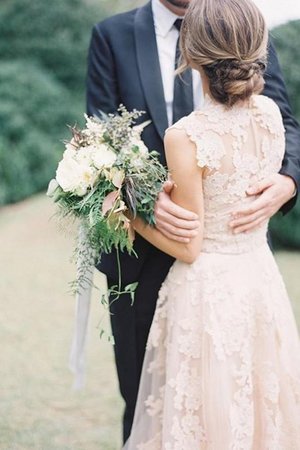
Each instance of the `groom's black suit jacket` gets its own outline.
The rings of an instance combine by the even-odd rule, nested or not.
[[[136,109],[145,111],[142,121],[151,119],[152,123],[144,130],[143,139],[148,148],[157,150],[160,154],[161,161],[165,163],[163,140],[165,130],[168,126],[167,116],[152,13],[151,3],[147,3],[144,7],[107,19],[93,28],[88,60],[87,95],[87,113],[98,115],[100,110],[107,113],[115,112],[121,103],[129,110]],[[119,299],[114,305],[115,313],[112,317],[112,324],[116,343],[115,348],[120,388],[126,403],[126,409],[124,419],[124,438],[128,437],[131,425],[145,346],[159,288],[173,262],[172,258],[156,249],[137,234],[134,247],[138,257],[121,254],[122,280],[124,284],[139,280],[134,306],[125,310],[126,298]],[[291,112],[280,68],[274,48],[270,44],[268,70],[265,77],[266,83],[264,94],[274,99],[280,108],[283,118],[286,131],[286,152],[282,168],[282,173],[290,175],[300,188],[300,129]],[[109,283],[115,283],[117,279],[117,270],[116,257],[113,253],[109,255],[103,255],[99,269],[107,274]],[[295,198],[283,208],[287,211],[294,205]],[[130,298],[126,303],[130,306]]]

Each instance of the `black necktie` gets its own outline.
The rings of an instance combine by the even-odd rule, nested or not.
[[[173,112],[173,123],[174,123],[184,116],[189,114],[194,110],[193,97],[192,69],[188,68],[184,72],[179,75],[181,76],[176,75],[174,82]],[[178,67],[178,63],[180,55],[179,38],[178,38],[176,46],[175,69]],[[177,19],[174,24],[178,31],[180,31],[182,19]]]

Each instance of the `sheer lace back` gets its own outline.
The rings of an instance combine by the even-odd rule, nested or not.
[[[268,176],[279,171],[284,153],[284,130],[280,112],[276,104],[270,99],[264,96],[252,96],[249,101],[229,109],[206,96],[202,110],[196,111],[185,117],[169,128],[183,129],[196,146],[196,152],[197,164],[204,169],[203,173],[204,211],[205,209],[203,251],[207,252],[214,251],[225,253],[240,253],[256,247],[266,239],[266,224],[254,233],[234,235],[228,226],[230,213],[239,206],[245,206],[256,198],[247,196],[246,191],[251,183],[259,181]]]

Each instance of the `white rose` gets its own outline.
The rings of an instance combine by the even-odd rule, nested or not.
[[[93,156],[93,162],[95,166],[97,169],[106,168],[110,168],[115,162],[117,157],[115,153],[113,151],[109,149],[107,145],[103,144],[100,144],[95,150],[95,152]]]
[[[63,156],[66,157],[75,157],[76,155],[76,149],[74,145],[73,146],[72,141],[68,143],[66,143],[65,147],[66,149]]]
[[[71,192],[81,196],[85,194],[89,187],[93,186],[93,185],[97,178],[97,171],[93,168],[80,164],[73,158],[65,157],[59,164],[56,173],[56,179],[62,189],[66,192]]]
[[[81,176],[79,186],[76,190],[76,194],[81,196],[86,194],[88,188],[92,188],[94,185],[98,177],[98,171],[95,169],[91,167],[82,167]]]
[[[74,192],[74,191],[78,185],[78,182],[80,166],[75,160],[74,158],[67,156],[69,155],[64,155],[64,158],[60,162],[57,169],[56,173],[56,177],[57,181],[61,187],[65,192]]]
[[[84,147],[80,147],[77,151],[75,157],[78,162],[83,165],[91,166],[93,163],[93,159],[96,149],[94,146],[86,146]]]

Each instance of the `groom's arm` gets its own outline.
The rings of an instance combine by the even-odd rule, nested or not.
[[[87,113],[90,115],[99,115],[99,110],[100,110],[106,113],[112,113],[116,111],[120,103],[115,65],[115,64],[109,40],[109,34],[108,27],[100,23],[93,27],[88,56],[88,64],[86,84],[87,100]]]

